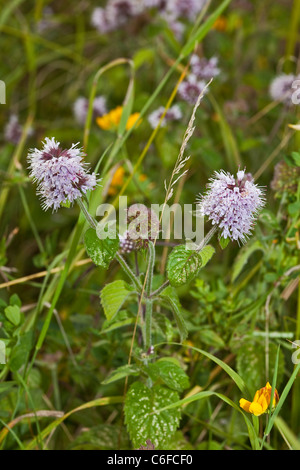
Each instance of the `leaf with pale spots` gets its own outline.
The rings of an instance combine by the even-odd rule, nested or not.
[[[172,410],[168,410],[155,414],[157,410],[175,403],[178,399],[178,393],[160,385],[156,385],[150,388],[140,382],[136,382],[131,385],[126,397],[124,410],[125,414],[125,420],[129,434],[135,448],[142,446],[149,438],[154,445],[155,449],[159,449],[166,445],[175,433],[179,425],[180,417],[180,412],[178,408],[173,408]]]
[[[164,382],[167,386],[174,390],[181,392],[189,387],[189,379],[184,371],[177,362],[177,361],[172,358],[163,358],[148,366],[149,374],[153,381],[160,380]]]
[[[115,256],[119,247],[119,238],[111,238],[99,239],[95,230],[91,228],[86,231],[84,239],[85,243],[86,250],[89,256],[95,265],[107,268]]]
[[[214,253],[215,251],[213,247],[209,245],[205,246],[201,251],[191,250],[186,249],[185,245],[180,245],[173,249],[169,256],[167,264],[167,273],[170,283],[173,287],[177,287],[186,284],[196,277],[200,269],[205,266]]]

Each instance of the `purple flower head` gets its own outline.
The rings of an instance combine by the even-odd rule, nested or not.
[[[74,115],[76,120],[80,125],[84,125],[87,116],[89,103],[88,99],[82,97],[78,97],[74,103],[73,108]],[[93,106],[93,117],[95,118],[103,115],[107,113],[106,100],[104,96],[99,96],[94,99]]]
[[[290,106],[292,105],[292,95],[295,90],[293,89],[292,85],[295,80],[299,79],[299,75],[298,77],[292,74],[283,74],[276,77],[271,83],[269,91],[271,97],[274,101],[278,101]]]
[[[165,127],[167,124],[169,122],[177,120],[180,120],[182,116],[182,113],[178,105],[173,105],[172,107],[168,109],[164,117],[161,122],[161,127]],[[149,115],[148,120],[152,128],[155,129],[158,125],[161,118],[165,110],[166,109],[162,106],[160,107]]]
[[[218,57],[213,57],[209,59],[201,58],[194,53],[191,58],[191,68],[192,72],[197,78],[201,79],[208,80],[215,77],[220,74],[220,69],[217,67],[218,63]]]
[[[109,0],[105,8],[98,7],[94,9],[92,14],[91,21],[92,25],[102,34],[112,31],[125,24],[133,17],[139,14],[143,11],[144,7],[143,3],[139,0]]]
[[[30,164],[29,167],[31,171],[30,175],[38,184],[38,189],[37,194],[39,194],[43,200],[42,207],[46,210],[52,207],[54,211],[58,209],[62,203],[73,202],[84,194],[89,190],[95,189],[97,182],[95,173],[90,174],[85,170],[86,164],[81,161],[85,155],[80,148],[76,148],[78,144],[73,144],[70,149],[62,149],[59,142],[56,142],[54,138],[46,138],[42,150],[34,149],[29,152],[28,159]]]
[[[211,220],[213,225],[217,225],[220,230],[221,234],[225,239],[228,238],[245,243],[247,235],[249,235],[258,212],[264,204],[264,197],[263,190],[256,185],[251,174],[246,174],[245,171],[238,171],[236,177],[227,172],[222,171],[215,172],[215,176],[210,180],[207,193],[199,198],[198,202],[199,206],[199,211],[202,216],[207,216]]]
[[[203,91],[206,85],[205,81],[201,80],[199,81],[195,75],[191,74],[190,74],[187,79],[180,84],[178,88],[178,92],[181,98],[185,101],[186,101],[192,105],[195,105],[199,96]]]

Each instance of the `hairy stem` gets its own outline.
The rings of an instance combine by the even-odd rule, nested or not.
[[[142,286],[139,280],[136,276],[120,253],[117,253],[116,256],[116,260],[117,260],[124,271],[132,281],[139,291],[143,290],[142,289]]]
[[[145,322],[145,348],[147,352],[152,344],[152,323],[153,305],[153,301],[150,297],[152,288],[153,276],[154,267],[155,261],[155,249],[154,245],[150,240],[148,250],[148,265],[146,277],[146,281],[145,292],[147,297],[146,299]]]

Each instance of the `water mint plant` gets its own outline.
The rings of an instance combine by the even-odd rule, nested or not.
[[[84,1],[77,4],[67,1],[44,6],[38,2],[6,2],[0,13],[1,47],[5,59],[0,66],[1,135],[0,188],[0,446],[1,450],[104,450],[113,452],[108,462],[105,452],[98,455],[108,463],[115,463],[121,449],[140,457],[139,450],[147,450],[159,465],[169,464],[168,456],[186,456],[188,464],[200,450],[288,450],[300,448],[300,394],[299,223],[300,203],[297,89],[299,37],[296,32],[300,11],[295,0],[269,2],[267,16],[261,1],[123,0]]]

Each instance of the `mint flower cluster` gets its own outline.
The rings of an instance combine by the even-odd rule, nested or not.
[[[73,203],[76,199],[81,198],[89,190],[95,189],[97,182],[95,173],[89,174],[86,170],[87,165],[83,161],[84,154],[81,148],[77,148],[78,144],[73,144],[70,149],[64,149],[60,147],[60,143],[56,142],[54,138],[46,138],[41,150],[36,149],[31,150],[28,156],[29,166],[31,171],[30,175],[38,184],[38,189],[37,193],[42,199],[42,207],[46,210],[51,208],[55,211],[64,203],[68,202]]]
[[[210,180],[207,193],[199,198],[199,211],[202,216],[207,216],[212,223],[219,228],[223,238],[228,238],[245,243],[247,237],[250,233],[257,214],[264,204],[264,197],[263,190],[254,183],[253,178],[250,174],[246,174],[245,171],[238,171],[236,177],[227,172],[222,171],[215,172],[215,176]]]

